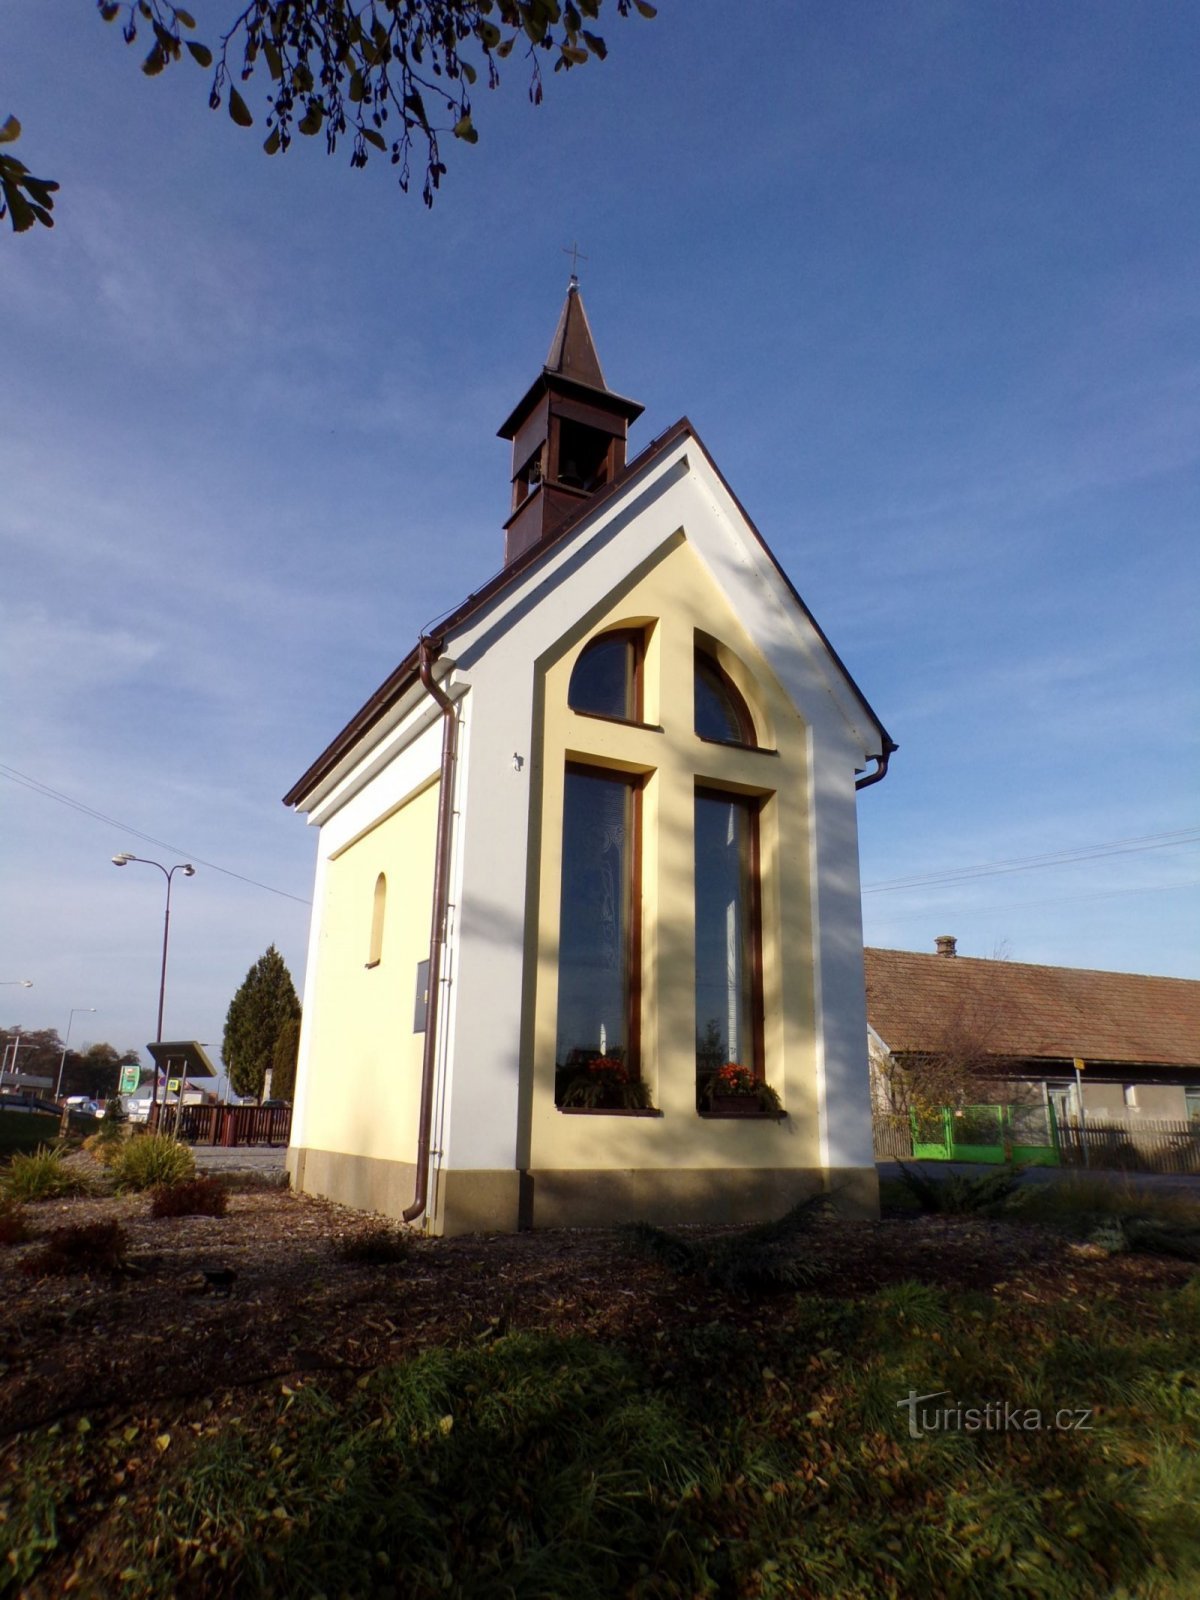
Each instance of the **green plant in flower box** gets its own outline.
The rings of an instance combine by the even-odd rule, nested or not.
[[[749,1068],[738,1062],[727,1062],[702,1082],[699,1095],[700,1108],[715,1113],[741,1111],[743,1107],[752,1104],[759,1113],[777,1117],[784,1116],[784,1109],[778,1093],[771,1085],[757,1078]]]
[[[648,1089],[642,1080],[631,1074],[625,1063],[614,1056],[596,1056],[573,1075],[566,1084],[560,1103],[565,1107],[604,1110],[652,1110]]]

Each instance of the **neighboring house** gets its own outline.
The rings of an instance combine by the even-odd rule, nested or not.
[[[962,957],[952,937],[942,936],[936,954],[866,948],[865,954],[867,1007],[875,1069],[888,1057],[899,1066],[954,1051],[986,1090],[981,1100],[1036,1096],[1053,1104],[1060,1121],[1077,1120],[1081,1087],[1084,1116],[1097,1120],[1200,1119],[1200,981]],[[882,1107],[887,1098],[885,1076],[875,1070],[876,1102]]]
[[[866,1064],[855,789],[882,777],[893,745],[685,418],[626,465],[626,431],[642,408],[607,388],[574,279],[546,363],[499,432],[512,443],[512,496],[503,569],[422,639],[284,798],[320,830],[289,1168],[295,1188],[424,1223],[434,1233],[653,1220],[744,1220],[778,1214],[801,1196],[830,1187],[862,1211],[877,1207]],[[733,1058],[779,1092],[786,1118],[714,1116],[701,1096],[709,1074]]]

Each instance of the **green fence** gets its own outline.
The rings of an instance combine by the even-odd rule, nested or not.
[[[911,1113],[913,1158],[918,1159],[1000,1164],[1010,1161],[1025,1165],[1060,1165],[1058,1133],[1052,1107],[1039,1105],[979,1105],[960,1108],[946,1108],[931,1114]]]

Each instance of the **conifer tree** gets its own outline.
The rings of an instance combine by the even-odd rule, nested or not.
[[[224,1028],[222,1052],[231,1085],[237,1094],[261,1097],[265,1074],[271,1066],[276,1042],[285,1025],[300,1015],[300,1005],[288,968],[273,944],[251,968],[229,1007]]]
[[[298,1016],[285,1023],[278,1036],[273,1050],[271,1089],[271,1097],[291,1101],[294,1097],[294,1093],[300,1035],[300,1018]]]

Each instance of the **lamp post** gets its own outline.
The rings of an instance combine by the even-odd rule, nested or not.
[[[0,1059],[0,1084],[2,1084],[6,1075],[10,1070],[15,1079],[16,1074],[17,1056],[21,1038],[21,1031],[19,1025],[14,1028],[14,1034],[11,1047],[12,1055],[10,1064],[9,1059],[9,1045],[6,1043],[2,1059]],[[29,988],[33,986],[33,981],[28,979],[0,980],[0,986],[18,986],[24,988]]]
[[[54,1096],[55,1100],[60,1099],[65,1063],[68,1052],[69,1041],[74,1014],[95,1013],[98,1008],[92,1007],[71,1008],[69,1013],[68,1026],[66,1031]]]
[[[156,1042],[161,1043],[165,992],[170,916],[171,886],[174,874],[180,870],[186,878],[195,875],[195,867],[189,863],[177,863],[169,869],[159,862],[138,857],[126,851],[111,858],[114,865],[122,867],[132,862],[154,866],[163,873],[166,880],[166,899],[156,1035]],[[156,1061],[152,1091],[152,1118],[157,1125],[158,1090],[158,1067]]]

